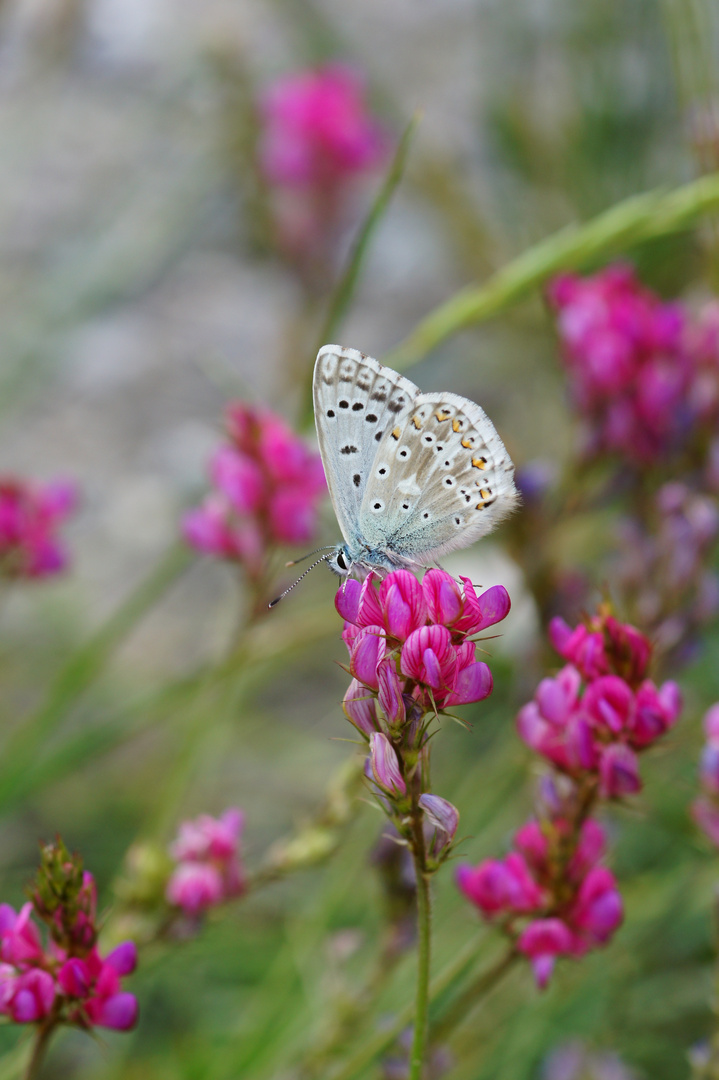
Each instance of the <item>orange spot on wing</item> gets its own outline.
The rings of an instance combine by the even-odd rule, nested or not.
[[[482,458],[472,458],[472,466],[481,470],[485,469],[486,463],[486,459]]]
[[[397,426],[392,432],[391,434],[393,439],[398,440],[399,440],[401,433],[401,429]]]

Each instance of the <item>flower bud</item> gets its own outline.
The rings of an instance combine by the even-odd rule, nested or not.
[[[343,710],[347,718],[359,731],[368,736],[379,729],[376,707],[376,699],[370,690],[356,679],[353,679],[345,695],[343,702]]]
[[[385,631],[380,626],[370,626],[361,630],[353,642],[350,660],[350,673],[360,682],[374,690],[378,689],[377,666],[384,656],[386,647]]]
[[[388,794],[396,798],[406,795],[407,789],[399,767],[399,762],[395,751],[388,739],[383,733],[373,733],[370,737],[370,761],[374,779],[380,788]]]
[[[440,797],[429,793],[422,794],[418,801],[424,813],[426,820],[433,830],[429,846],[430,854],[435,860],[445,854],[453,841],[459,824],[459,812],[450,802]]]
[[[599,771],[600,777],[600,791],[603,798],[620,798],[625,795],[634,794],[641,790],[642,784],[640,779],[637,759],[634,753],[626,744],[617,743],[608,746],[602,752]]]
[[[406,708],[402,693],[402,683],[397,673],[395,656],[386,656],[377,667],[377,673],[379,693],[378,698],[380,706],[388,724],[393,727],[403,724],[406,718]]]

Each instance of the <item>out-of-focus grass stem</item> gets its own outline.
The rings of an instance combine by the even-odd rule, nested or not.
[[[484,284],[468,286],[429,313],[404,340],[384,357],[384,362],[395,369],[403,370],[415,364],[450,337],[459,331],[497,316],[541,286],[557,272],[587,265],[640,243],[689,228],[705,215],[719,209],[719,174],[715,173],[667,192],[653,191],[626,199],[584,224],[567,226],[531,247],[494,274]]]

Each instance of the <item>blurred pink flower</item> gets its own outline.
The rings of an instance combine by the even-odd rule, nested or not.
[[[261,111],[264,122],[260,144],[260,159],[264,173],[271,183],[301,189],[331,187],[379,163],[384,155],[386,142],[382,129],[370,113],[365,98],[364,82],[358,72],[345,65],[334,63],[314,70],[298,72],[280,78],[267,90],[261,103]]]
[[[0,477],[0,576],[15,578],[41,578],[63,571],[67,563],[67,555],[57,536],[58,528],[74,510],[77,503],[77,488],[71,481],[57,480],[43,484],[17,477]]]
[[[242,893],[245,888],[244,872],[240,860],[240,838],[244,821],[242,812],[236,808],[229,808],[218,819],[205,814],[180,825],[177,838],[170,846],[170,855],[177,862],[166,886],[166,897],[169,903],[180,908],[192,917],[204,911]]]
[[[279,545],[305,544],[311,540],[316,529],[318,504],[326,489],[321,460],[281,419],[270,411],[235,402],[228,406],[226,424],[231,443],[220,446],[210,461],[210,475],[214,488],[200,506],[188,512],[183,519],[183,534],[189,544],[204,553],[241,563],[251,577],[259,578],[269,551]]]

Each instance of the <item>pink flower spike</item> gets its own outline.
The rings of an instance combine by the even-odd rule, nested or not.
[[[636,755],[626,744],[616,743],[605,748],[602,753],[600,763],[600,793],[604,799],[620,798],[626,795],[636,794],[642,787]]]
[[[343,710],[348,720],[363,734],[367,736],[380,729],[376,709],[376,699],[370,690],[357,680],[353,679],[345,695],[343,702]]]
[[[473,586],[469,578],[461,577],[464,586],[465,606],[463,615],[454,628],[468,635],[473,635],[505,619],[511,608],[511,600],[505,587],[501,585],[492,586],[477,597]]]
[[[400,772],[398,759],[393,747],[385,735],[381,733],[373,733],[370,737],[370,759],[373,776],[378,786],[390,796],[399,797],[406,795],[406,784]]]
[[[557,727],[564,727],[578,702],[581,679],[579,672],[570,665],[566,665],[555,678],[545,678],[540,683],[534,696],[543,717]]]
[[[428,615],[423,589],[416,577],[407,570],[398,570],[390,573],[381,583],[378,598],[383,614],[383,623],[389,636],[404,642],[412,632],[425,625]]]
[[[388,724],[395,727],[404,723],[406,716],[406,710],[402,692],[402,685],[396,670],[396,661],[394,655],[385,657],[379,664],[377,668],[378,687],[379,691],[378,698],[380,707]]]
[[[51,1012],[55,999],[55,982],[49,973],[38,968],[31,968],[25,972],[10,977],[6,985],[2,987],[2,1011],[7,1013],[16,1023],[32,1023],[45,1018]]]
[[[370,626],[362,629],[353,643],[350,659],[350,672],[355,679],[374,690],[378,690],[378,682],[377,667],[385,655],[386,645],[385,630],[378,626]]]

